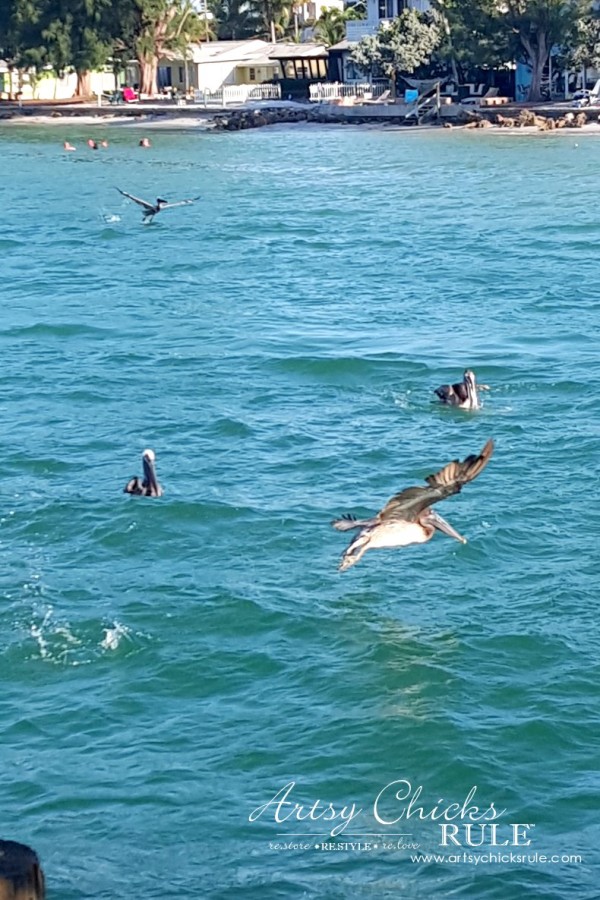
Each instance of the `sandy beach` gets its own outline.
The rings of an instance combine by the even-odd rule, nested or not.
[[[112,108],[90,105],[30,104],[20,109],[14,105],[0,106],[0,127],[40,127],[63,128],[76,127],[132,129],[141,128],[151,131],[169,130],[174,131],[213,130],[217,118],[267,113],[271,116],[279,111],[299,111],[311,117],[293,123],[306,126],[329,124],[355,125],[362,128],[386,128],[411,133],[424,130],[466,130],[526,134],[597,135],[600,131],[600,122],[597,117],[582,124],[573,124],[546,131],[535,125],[500,125],[483,115],[481,109],[469,110],[483,117],[479,123],[446,119],[440,123],[429,123],[407,126],[394,117],[390,106],[382,107],[379,112],[372,106],[343,108],[300,103],[293,101],[268,101],[235,106],[206,108],[192,105],[186,107],[157,105]],[[553,118],[572,114],[574,119],[580,113],[597,116],[590,108],[582,110],[561,104],[551,108],[546,107],[531,110],[542,119],[551,112]],[[494,118],[498,114],[507,119],[517,118],[522,109],[503,107],[494,110]],[[283,115],[281,121],[262,122],[275,127],[279,124],[289,124]]]

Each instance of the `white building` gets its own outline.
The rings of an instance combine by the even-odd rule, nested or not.
[[[355,20],[346,22],[346,39],[352,43],[359,42],[363,37],[375,33],[382,22],[391,20],[397,17],[403,10],[411,8],[421,12],[427,12],[430,8],[429,0],[367,0],[367,18],[362,20]]]
[[[189,45],[187,59],[183,61],[181,53],[167,52],[159,62],[158,78],[159,88],[174,87],[181,91],[189,88],[202,91],[213,92],[225,86],[240,84],[259,84],[280,76],[281,70],[278,61],[270,58],[270,54],[277,46],[259,39],[239,41],[215,41]]]

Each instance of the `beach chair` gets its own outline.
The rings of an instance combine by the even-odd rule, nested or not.
[[[139,96],[133,88],[129,87],[122,88],[122,95],[124,103],[132,103],[139,102]]]
[[[498,87],[489,87],[485,93],[480,95],[472,95],[462,100],[460,104],[469,106],[490,105],[494,105],[493,100],[498,97],[499,91]]]
[[[482,95],[481,99],[487,99],[494,98],[498,97],[499,93],[499,89],[496,87],[489,87],[486,93]]]
[[[594,105],[600,101],[600,78],[591,90],[583,89],[576,92],[573,96],[573,106],[578,107],[582,107],[592,105]]]
[[[387,89],[378,97],[373,98],[372,93],[370,97],[367,97],[367,94],[364,95],[363,104],[378,104],[387,103],[391,96],[391,90]]]

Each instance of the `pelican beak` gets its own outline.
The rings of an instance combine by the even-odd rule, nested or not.
[[[153,491],[158,491],[158,484],[154,464],[154,460],[153,456],[145,452],[143,456],[143,468],[145,480],[151,487]]]
[[[431,525],[436,529],[442,532],[448,536],[464,544],[467,544],[467,539],[459,533],[445,520],[436,512],[431,509],[425,518],[426,523]]]

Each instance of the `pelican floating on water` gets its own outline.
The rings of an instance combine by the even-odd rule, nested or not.
[[[393,496],[379,513],[370,519],[360,520],[349,514],[332,522],[333,527],[341,531],[360,529],[343,554],[339,567],[339,571],[344,571],[357,563],[368,549],[401,547],[416,543],[424,543],[430,540],[437,529],[464,544],[468,541],[430,507],[434,504],[461,491],[462,487],[480,474],[491,458],[495,442],[490,438],[479,455],[469,455],[461,462],[455,459],[438,472],[426,478],[427,486],[410,487]]]
[[[478,394],[478,390],[489,390],[489,386],[481,384],[477,385],[475,373],[468,368],[464,373],[463,381],[458,383],[442,385],[433,391],[440,399],[443,404],[457,407],[463,409],[479,409],[481,405]]]
[[[155,468],[155,455],[154,451],[150,449],[145,449],[142,455],[144,476],[141,480],[138,475],[134,477],[125,485],[124,492],[133,495],[152,497],[160,497],[163,492],[161,485],[158,483]]]
[[[171,203],[164,199],[158,198],[154,204],[132,195],[118,188],[117,189],[120,193],[137,204],[143,207],[143,222],[151,222],[158,213],[164,209],[177,207],[192,204],[201,198],[199,197],[178,201]]]

